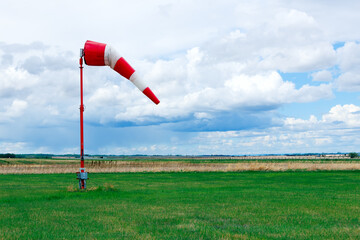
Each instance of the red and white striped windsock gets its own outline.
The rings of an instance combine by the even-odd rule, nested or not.
[[[135,70],[127,63],[125,59],[116,52],[114,48],[109,45],[92,41],[87,40],[84,46],[84,56],[85,64],[93,66],[105,66],[105,65],[109,66],[121,75],[129,80],[141,91],[151,100],[156,104],[159,104],[160,101],[158,99],[147,85],[143,83],[138,75],[137,75]]]

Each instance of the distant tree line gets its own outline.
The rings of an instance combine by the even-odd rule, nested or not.
[[[6,153],[4,154],[0,154],[0,158],[16,158],[16,155],[12,153]]]
[[[359,158],[359,154],[355,152],[350,152],[352,153],[349,153],[350,158]]]

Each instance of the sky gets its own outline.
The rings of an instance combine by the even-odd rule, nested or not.
[[[80,150],[79,106],[80,102],[79,53],[87,40],[110,44],[131,64],[160,100],[160,105],[153,104],[130,82],[108,67],[84,66],[84,89],[85,153],[125,155],[137,154],[160,155],[198,155],[211,154],[240,155],[339,152],[360,152],[360,146],[360,27],[360,2],[355,0],[333,1],[309,1],[275,0],[271,1],[213,0],[85,1],[1,0],[0,8],[0,153],[29,153],[78,154]]]

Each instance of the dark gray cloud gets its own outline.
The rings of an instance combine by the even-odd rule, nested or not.
[[[60,54],[56,56],[44,56],[44,64],[46,68],[46,69],[54,71],[58,70],[67,69],[75,69],[78,67],[78,63],[77,61],[73,61],[74,59],[74,54],[70,52],[69,52],[60,53]]]
[[[73,61],[73,56],[72,54],[67,52],[68,53],[60,53],[60,55],[56,56],[49,56],[47,55],[39,57],[40,56],[32,56],[26,59],[22,65],[21,64],[21,68],[25,69],[28,72],[35,75],[40,74],[44,71],[47,70],[53,71],[57,71],[65,69],[75,69],[77,66],[77,62]]]
[[[35,75],[39,74],[44,71],[45,68],[43,60],[40,57],[36,56],[32,56],[28,58],[24,62],[21,67],[30,73]]]
[[[213,117],[209,118],[203,118],[199,119],[193,118],[183,122],[180,124],[170,124],[170,128],[176,131],[187,132],[198,132],[221,131],[248,130],[253,129],[263,129],[279,125],[280,123],[276,122],[277,117],[273,113],[269,112],[260,112],[256,113],[252,112],[233,110],[235,111],[229,112],[224,112],[216,113]]]

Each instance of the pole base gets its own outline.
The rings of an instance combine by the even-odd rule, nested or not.
[[[81,172],[77,172],[76,175],[77,173],[77,179],[79,179],[79,189],[86,189],[86,181],[88,178],[88,173],[84,171],[86,170],[83,168],[81,168]]]

